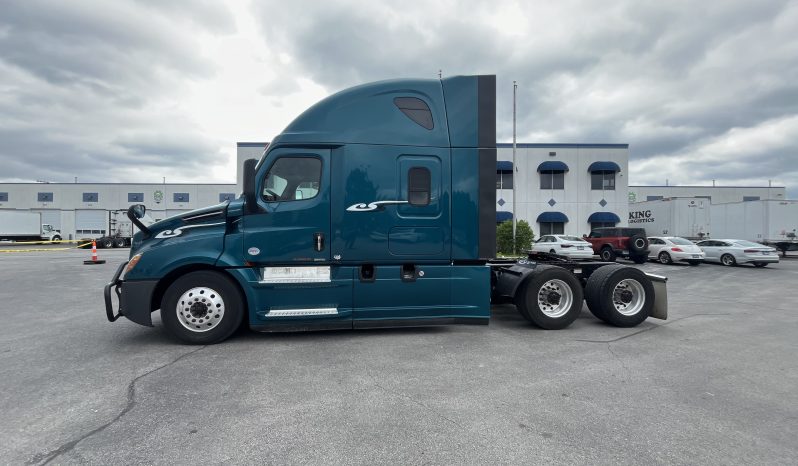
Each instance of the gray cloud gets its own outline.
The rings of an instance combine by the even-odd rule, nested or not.
[[[692,2],[577,2],[537,3],[426,2],[372,3],[259,2],[253,5],[267,43],[294,58],[296,71],[333,90],[362,82],[392,77],[433,76],[439,68],[446,74],[494,73],[498,75],[498,128],[500,140],[511,140],[511,81],[518,80],[519,140],[535,142],[629,142],[632,149],[632,182],[647,182],[654,179],[646,160],[658,160],[655,177],[701,184],[716,179],[756,182],[773,178],[798,189],[798,175],[786,161],[798,159],[798,140],[786,142],[777,155],[753,145],[719,163],[703,161],[712,158],[711,145],[737,128],[754,131],[766,122],[798,114],[798,43],[794,31],[798,26],[798,3],[776,0],[758,2],[737,1],[696,4]],[[681,163],[667,163],[668,157],[680,157]]]
[[[29,1],[4,3],[0,23],[0,137],[1,179],[69,181],[76,175],[82,181],[153,181],[165,175],[181,180],[214,178],[207,170],[221,164],[218,141],[210,141],[188,118],[164,104],[190,79],[202,79],[216,73],[216,64],[198,54],[197,38],[202,33],[226,34],[234,30],[233,16],[225,9],[205,0],[170,2],[88,2]]]

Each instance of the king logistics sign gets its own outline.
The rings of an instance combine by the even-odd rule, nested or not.
[[[654,222],[655,221],[652,215],[651,210],[646,210],[642,211],[629,211],[629,218],[628,222],[631,224],[646,223]]]

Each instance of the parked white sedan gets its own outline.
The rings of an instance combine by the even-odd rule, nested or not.
[[[764,245],[745,240],[725,239],[711,239],[698,242],[697,244],[706,254],[706,260],[720,263],[727,266],[733,266],[738,264],[751,263],[757,267],[764,267],[770,263],[779,263],[779,258],[775,249]]]
[[[588,242],[578,237],[565,235],[544,235],[537,240],[533,245],[532,252],[544,252],[557,254],[574,258],[589,258],[594,255],[592,245]]]
[[[657,260],[664,264],[671,264],[675,262],[683,261],[693,265],[699,265],[705,258],[705,254],[700,247],[685,238],[677,237],[649,237],[649,258]]]

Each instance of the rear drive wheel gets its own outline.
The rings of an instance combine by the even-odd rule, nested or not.
[[[754,263],[753,265],[758,268],[762,268],[767,266],[768,265],[767,263],[763,263],[759,262],[760,263]]]
[[[560,267],[545,265],[538,265],[532,274],[517,290],[515,298],[515,304],[522,316],[539,327],[550,330],[566,328],[581,314],[583,298],[583,291],[579,280],[568,270]]]
[[[726,266],[736,266],[736,260],[733,255],[729,254],[723,254],[720,259],[722,264]]]
[[[606,262],[614,262],[616,259],[616,255],[612,248],[610,247],[605,247],[601,249],[600,254],[601,259]]]
[[[169,333],[184,342],[191,344],[211,344],[220,342],[229,337],[239,326],[245,313],[244,302],[238,288],[229,277],[214,271],[196,271],[179,278],[166,289],[161,305],[161,314],[162,320]]]
[[[654,304],[654,288],[649,278],[639,269],[617,265],[604,266],[593,272],[587,282],[585,290],[585,298],[591,312],[598,318],[609,324],[619,327],[632,327],[641,323],[649,316]]]
[[[117,238],[115,241],[115,247],[121,248],[126,247],[126,240],[123,238]]]
[[[108,249],[112,248],[114,245],[113,240],[110,238],[102,238],[98,244],[100,247]]]
[[[672,264],[673,262],[672,258],[671,257],[667,252],[663,251],[658,256],[659,262],[663,264]]]

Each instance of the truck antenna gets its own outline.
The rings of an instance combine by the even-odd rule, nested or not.
[[[512,151],[513,181],[512,203],[513,209],[512,221],[513,249],[513,254],[516,254],[516,230],[517,220],[515,214],[517,210],[516,197],[516,192],[517,180],[515,180],[515,172],[517,172],[516,163],[516,101],[517,83],[514,79],[513,84],[513,142]]]

